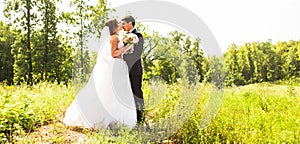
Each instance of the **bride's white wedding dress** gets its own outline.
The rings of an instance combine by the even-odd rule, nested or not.
[[[112,123],[119,122],[132,128],[134,128],[136,124],[136,109],[133,94],[131,88],[128,71],[128,67],[126,63],[123,59],[117,58],[112,58],[110,46],[104,48],[99,51],[97,60],[90,78],[86,86],[81,89],[67,110],[63,121],[66,125],[71,126],[79,126],[87,128],[107,128],[108,125]],[[118,47],[119,48],[123,46],[123,42],[120,40]]]

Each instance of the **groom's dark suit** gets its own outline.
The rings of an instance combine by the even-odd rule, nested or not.
[[[141,60],[141,57],[143,49],[144,40],[142,34],[140,33],[135,29],[130,33],[133,33],[137,35],[139,39],[139,41],[138,43],[134,45],[134,52],[131,54],[127,54],[123,55],[124,60],[126,61],[129,69],[129,74],[131,85],[132,90],[134,95],[135,102],[137,109],[137,122],[139,123],[144,121],[144,102],[142,89],[142,76],[143,72]]]

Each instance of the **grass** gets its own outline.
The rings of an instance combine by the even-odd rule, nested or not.
[[[0,140],[3,142],[13,142],[26,136],[40,126],[52,123],[57,120],[57,119],[67,107],[67,105],[71,102],[74,95],[73,90],[69,87],[62,85],[45,83],[41,83],[30,87],[26,85],[16,86],[10,86],[0,85],[0,105],[1,109],[0,126]]]
[[[24,85],[18,86],[12,86],[0,85],[0,107],[2,108],[0,122],[0,143],[6,142],[35,143],[71,143],[80,141],[80,138],[85,138],[83,142],[90,143],[300,143],[300,88],[299,84],[275,84],[267,83],[255,84],[239,87],[229,87],[220,92],[215,90],[213,86],[209,84],[203,84],[189,85],[184,81],[180,81],[174,84],[170,85],[159,82],[145,83],[143,88],[145,100],[145,106],[147,110],[147,123],[152,127],[150,131],[143,127],[132,130],[126,127],[122,127],[118,130],[114,131],[108,130],[99,130],[95,131],[87,130],[76,130],[67,127],[60,122],[63,113],[72,101],[75,95],[75,91],[72,86],[68,86],[46,83],[41,83],[32,87]]]
[[[222,107],[213,123],[208,128],[209,134],[214,136],[208,141],[214,142],[218,141],[219,142],[250,143],[300,143],[300,113],[299,111],[300,107],[299,86],[287,86],[273,85],[266,83],[264,84],[255,84],[242,87],[226,89]]]

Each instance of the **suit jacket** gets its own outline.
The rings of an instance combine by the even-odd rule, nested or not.
[[[136,34],[139,39],[139,41],[138,43],[134,45],[134,50],[132,54],[124,54],[123,57],[124,59],[127,63],[129,70],[129,75],[132,76],[141,76],[143,72],[142,66],[141,57],[143,51],[143,47],[144,41],[142,34],[140,33],[135,29],[131,32],[135,34]]]

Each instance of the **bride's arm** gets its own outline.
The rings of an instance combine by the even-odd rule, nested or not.
[[[120,56],[123,52],[127,50],[127,48],[131,45],[129,44],[128,44],[125,46],[121,48],[117,49],[119,41],[118,37],[116,36],[112,36],[110,41],[111,45],[111,54],[113,58],[116,58]]]

